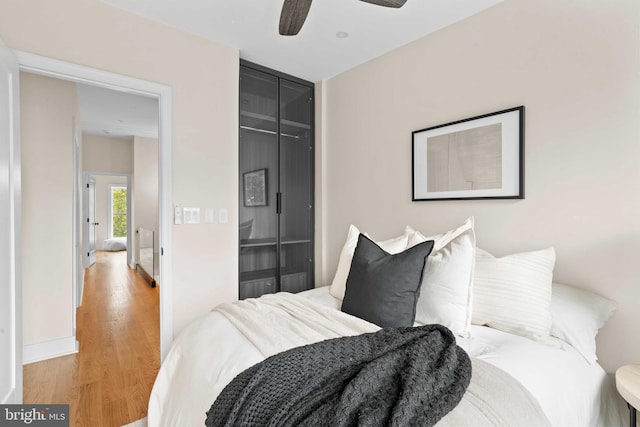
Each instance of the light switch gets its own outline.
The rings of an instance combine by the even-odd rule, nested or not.
[[[228,223],[228,209],[226,208],[220,208],[219,211],[219,221],[221,224],[224,223]]]
[[[205,213],[204,222],[210,224],[215,222],[215,212],[214,208],[205,208]]]
[[[183,223],[183,211],[182,207],[178,206],[176,206],[174,210],[174,222],[177,226],[178,225]]]
[[[199,224],[200,222],[200,208],[192,208],[184,207],[183,210],[183,220],[184,224]]]

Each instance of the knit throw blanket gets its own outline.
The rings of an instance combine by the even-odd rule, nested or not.
[[[270,357],[239,374],[225,387],[207,413],[206,426],[384,426],[432,426],[457,405],[468,387],[471,377],[471,363],[467,354],[455,344],[455,339],[450,331],[441,325],[427,325],[419,327],[383,329],[373,333],[331,339],[289,350]]]

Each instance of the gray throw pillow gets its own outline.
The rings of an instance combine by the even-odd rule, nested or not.
[[[360,233],[346,284],[346,290],[341,309],[344,312],[358,317],[383,327],[395,327],[412,326],[414,322],[417,303],[425,262],[433,247],[434,241],[426,241],[397,254],[392,255],[381,249],[378,245]]]

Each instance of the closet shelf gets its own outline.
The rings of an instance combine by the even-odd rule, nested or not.
[[[258,127],[256,123],[261,123],[268,122],[266,123],[276,124],[276,117],[264,114],[257,113],[250,111],[244,110],[240,110],[240,116],[253,124],[247,124],[252,127]],[[310,130],[311,126],[310,124],[286,119],[281,119],[281,125],[294,127],[299,129]],[[270,128],[264,127],[260,127],[261,129],[273,130]]]

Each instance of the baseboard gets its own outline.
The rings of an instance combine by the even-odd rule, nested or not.
[[[78,343],[74,336],[73,336],[63,338],[40,343],[25,345],[23,348],[23,365],[66,355],[73,354],[78,352]]]

